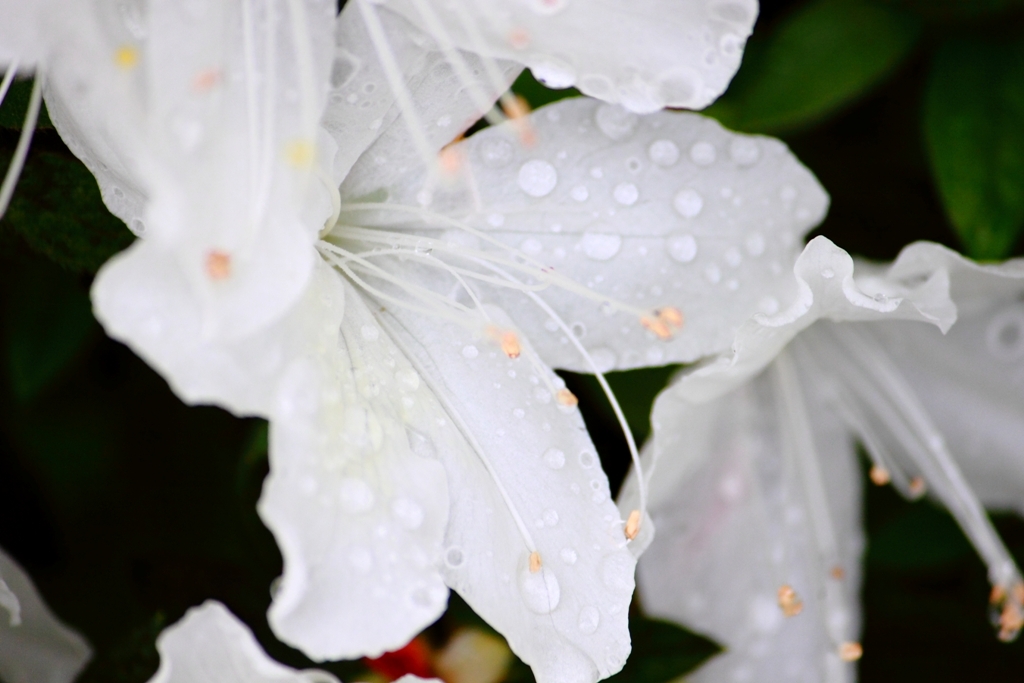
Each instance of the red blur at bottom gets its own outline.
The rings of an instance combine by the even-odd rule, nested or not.
[[[407,674],[413,674],[423,678],[432,678],[436,677],[431,664],[431,652],[429,646],[420,638],[415,638],[409,644],[398,650],[386,653],[377,658],[364,658],[363,662],[367,667],[391,681],[398,679]]]

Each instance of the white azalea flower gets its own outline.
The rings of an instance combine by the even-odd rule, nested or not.
[[[86,70],[53,73],[48,99],[60,133],[96,174],[109,206],[145,237],[102,269],[92,290],[97,315],[106,328],[160,370],[183,399],[270,418],[270,471],[259,511],[282,547],[286,567],[269,616],[276,635],[317,659],[373,655],[399,647],[442,613],[450,586],[499,631],[542,681],[591,681],[618,671],[629,651],[627,610],[633,587],[634,556],[627,544],[641,519],[632,510],[620,520],[579,413],[552,365],[591,372],[692,360],[723,349],[740,323],[759,310],[773,310],[790,286],[785,273],[805,232],[822,217],[828,200],[812,176],[774,139],[733,135],[699,116],[665,113],[644,117],[586,99],[563,102],[447,146],[499,93],[487,74],[497,69],[504,89],[519,67],[464,55],[473,83],[445,49],[385,8],[350,2],[335,25],[336,48],[324,48],[328,3],[255,1],[235,7],[153,0],[137,24],[125,24],[97,55],[115,82],[92,86]],[[100,95],[127,98],[108,121]],[[396,71],[405,77],[402,86],[388,87]],[[122,136],[109,120],[133,127]]]
[[[854,442],[861,441],[874,462],[871,477],[878,484],[890,482],[909,498],[930,492],[949,508],[988,566],[1000,638],[1013,639],[1024,622],[1022,576],[986,517],[982,504],[1023,511],[1024,466],[1019,453],[1024,433],[1024,307],[1024,261],[980,267],[935,244],[911,244],[887,271],[866,264],[858,265],[823,237],[812,240],[796,263],[792,303],[775,316],[756,316],[741,327],[730,351],[686,373],[659,397],[653,413],[654,437],[644,460],[658,463],[648,496],[659,535],[640,564],[637,577],[646,611],[710,634],[728,648],[692,676],[692,680],[853,681],[860,650],[860,560],[864,544],[860,521],[860,478]]]
[[[280,664],[267,656],[249,628],[241,622],[219,602],[207,601],[203,605],[190,609],[181,620],[166,629],[158,636],[156,644],[160,659],[160,667],[148,683],[338,683],[338,679],[330,673],[320,670],[295,670]]]
[[[90,647],[80,635],[60,621],[45,604],[28,575],[12,558],[0,549],[0,615],[0,679],[8,683],[69,683],[75,679],[91,657]]]

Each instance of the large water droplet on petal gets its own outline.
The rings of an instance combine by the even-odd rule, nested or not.
[[[692,189],[686,188],[677,193],[673,201],[673,205],[676,211],[682,216],[686,218],[692,218],[700,214],[703,207],[703,199],[699,193]]]
[[[565,547],[560,552],[560,557],[562,561],[569,565],[575,564],[578,558],[578,554],[573,548]]]
[[[676,261],[682,263],[688,263],[694,260],[698,249],[696,240],[691,234],[671,235],[667,241],[670,257]]]
[[[548,614],[558,607],[560,599],[560,585],[553,572],[546,567],[541,567],[539,571],[531,572],[529,567],[524,566],[519,574],[519,588],[524,601],[527,607],[536,614]]]
[[[578,616],[578,626],[581,632],[585,634],[591,634],[597,631],[600,621],[600,614],[596,607],[588,605],[582,608]]]
[[[396,519],[406,528],[410,530],[415,530],[421,526],[425,517],[423,508],[414,500],[407,498],[396,498],[391,505],[392,512]]]
[[[338,488],[340,501],[343,507],[348,511],[354,513],[358,513],[367,511],[372,508],[375,500],[374,493],[368,484],[363,480],[354,478],[346,478],[341,481]]]
[[[637,200],[639,195],[637,185],[630,183],[621,183],[614,188],[613,193],[614,199],[620,204],[627,206],[632,206]]]
[[[638,124],[639,120],[638,115],[619,106],[608,104],[603,104],[598,107],[595,116],[595,120],[599,129],[608,137],[613,140],[622,140],[632,135]]]
[[[540,159],[527,162],[520,168],[518,176],[518,183],[523,192],[531,196],[539,198],[548,195],[556,186],[558,177],[556,169],[548,162]]]
[[[760,157],[760,147],[756,140],[749,138],[739,137],[734,139],[730,145],[730,156],[735,163],[740,166],[750,166],[756,163]]]
[[[562,450],[555,448],[550,448],[543,454],[542,458],[545,464],[550,468],[555,470],[560,469],[565,465],[565,455]]]
[[[596,260],[608,260],[615,256],[621,249],[622,239],[618,234],[585,233],[581,240],[581,246],[585,254],[590,258]]]
[[[512,145],[507,139],[491,137],[482,140],[477,148],[478,153],[483,164],[491,168],[499,168],[508,164],[512,159],[514,155],[514,150]]]
[[[691,148],[689,154],[691,160],[696,164],[700,166],[709,166],[715,162],[717,155],[714,145],[708,142],[701,141],[694,144]]]
[[[669,167],[675,164],[678,160],[680,153],[678,146],[673,141],[663,139],[653,142],[648,149],[648,155],[651,161],[659,166],[665,167]]]

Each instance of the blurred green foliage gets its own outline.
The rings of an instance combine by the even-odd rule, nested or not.
[[[10,210],[0,223],[0,520],[0,543],[28,568],[57,613],[88,636],[98,653],[82,681],[143,682],[158,666],[153,641],[159,630],[208,597],[219,599],[251,626],[272,657],[298,668],[314,664],[273,638],[265,620],[271,582],[281,571],[281,556],[254,509],[267,468],[265,423],[234,418],[219,409],[184,407],[155,373],[123,346],[102,336],[88,309],[90,275],[134,237],[104,209],[94,180],[43,119]],[[734,86],[708,113],[740,131],[779,133],[832,194],[832,209],[819,232],[861,256],[889,258],[912,239],[933,239],[989,259],[1020,252],[1024,207],[1023,0],[766,0]],[[1024,643],[1000,644],[987,623],[986,572],[947,513],[926,502],[905,502],[889,488],[869,488],[866,503],[865,657],[860,663],[860,681],[1020,681]],[[635,652],[617,682],[661,683],[688,671],[716,652],[713,643],[679,628],[645,619],[637,609],[630,614]],[[625,441],[603,394],[592,378],[566,373],[615,489],[630,466]],[[638,443],[648,436],[650,402],[678,368],[668,367],[608,375]],[[0,165],[6,166],[22,122],[31,82],[18,81],[0,110]],[[456,596],[448,612],[427,634],[441,637],[459,625],[482,623]],[[525,72],[513,88],[537,107],[576,91],[548,91]],[[999,529],[1014,555],[1024,558],[1024,521],[1007,516],[996,518]],[[325,665],[346,681],[364,672],[359,661]],[[519,663],[510,678],[530,680],[529,669]]]

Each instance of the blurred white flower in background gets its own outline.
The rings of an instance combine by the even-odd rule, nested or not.
[[[892,483],[908,498],[930,493],[949,509],[988,566],[994,619],[1000,639],[1014,639],[1024,622],[1024,588],[1019,571],[991,525],[982,506],[1022,511],[1024,420],[1024,263],[1016,261],[999,266],[979,266],[936,244],[909,245],[889,269],[858,264],[824,238],[816,238],[796,263],[792,303],[775,316],[757,316],[740,328],[730,351],[687,372],[658,398],[652,417],[654,436],[643,457],[649,472],[657,461],[648,500],[659,534],[638,567],[638,581],[645,610],[717,638],[729,649],[692,675],[692,680],[853,681],[860,645],[861,478],[855,450],[859,440],[873,461],[871,477],[876,484]],[[635,496],[635,474],[619,504],[628,507]]]

